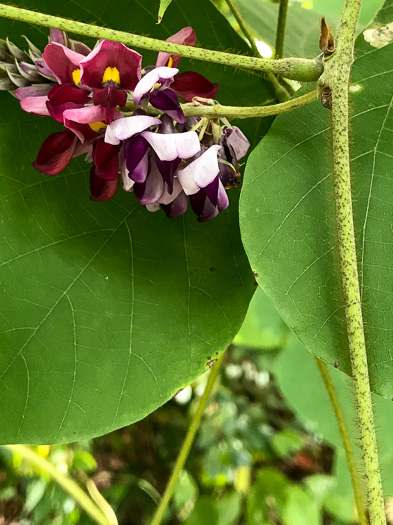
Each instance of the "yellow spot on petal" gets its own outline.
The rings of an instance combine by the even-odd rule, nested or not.
[[[77,85],[80,83],[81,73],[79,68],[77,69],[75,69],[72,73],[72,78],[76,86]]]
[[[150,92],[153,92],[154,90],[159,88],[160,86],[161,88],[161,83],[157,83],[151,88]]]
[[[110,81],[112,81],[120,85],[120,75],[119,70],[115,67],[107,67],[104,73],[102,82],[104,83]]]
[[[95,132],[98,133],[103,129],[105,129],[107,126],[108,125],[101,121],[96,121],[98,122],[89,123],[90,128]]]
[[[172,67],[173,65],[173,57],[171,56],[168,61],[167,66],[168,67]]]
[[[38,448],[36,449],[39,456],[43,457],[47,457],[49,454],[51,446],[49,445],[41,445],[36,447]]]

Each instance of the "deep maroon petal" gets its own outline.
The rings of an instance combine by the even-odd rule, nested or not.
[[[106,107],[115,107],[117,106],[124,107],[126,103],[127,97],[127,93],[123,90],[119,89],[114,85],[110,84],[101,89],[95,89],[93,93],[93,100],[95,105],[100,105]]]
[[[104,179],[96,174],[95,166],[93,165],[91,169],[90,176],[90,190],[91,192],[90,199],[94,201],[103,201],[111,199],[115,194],[118,188],[118,177],[112,180],[108,180]]]
[[[96,175],[105,179],[113,180],[118,177],[119,165],[119,161],[118,154],[122,145],[112,145],[105,143],[103,139],[102,140],[97,141],[94,148],[94,161],[96,168]]]
[[[67,83],[68,84],[56,85],[52,88],[48,94],[49,101],[53,104],[61,104],[67,102],[72,102],[77,103],[83,105],[87,103],[90,99],[88,91],[83,89],[79,88],[73,84]]]
[[[43,56],[46,65],[55,76],[59,83],[73,83],[72,73],[76,70],[80,68],[80,61],[86,57],[73,51],[62,45],[57,43],[53,43],[46,46]]]
[[[170,88],[182,97],[184,101],[189,102],[196,96],[204,98],[214,98],[216,95],[219,87],[217,83],[211,83],[206,77],[196,72],[189,71],[178,74],[175,78]]]
[[[98,88],[102,87],[104,73],[108,67],[115,68],[118,70],[120,77],[120,84],[123,89],[129,90],[133,90],[141,77],[141,62],[142,58],[140,54],[126,47],[125,45],[115,42],[104,40],[81,62],[81,80],[82,84],[92,88]]]
[[[183,191],[181,192],[174,201],[167,205],[161,205],[166,214],[168,218],[172,218],[177,217],[183,214],[187,211],[188,205],[188,198]]]
[[[171,42],[191,46],[195,46],[196,40],[196,36],[195,31],[189,26],[182,29],[167,39],[168,42]],[[172,58],[172,62],[171,66],[176,67],[182,57],[177,55],[172,55],[169,53],[159,52],[156,63],[156,67],[163,66],[167,66],[170,58]]]
[[[152,92],[149,98],[150,103],[156,108],[162,110],[174,120],[182,124],[185,123],[186,119],[182,110],[177,96],[175,92],[170,89],[165,89],[163,90],[156,90]]]
[[[63,123],[63,113],[67,110],[80,108],[89,101],[89,92],[70,84],[64,84],[62,85],[55,85],[48,94],[48,100],[46,104],[48,110],[51,116],[59,123]]]
[[[54,133],[45,139],[38,153],[33,165],[38,171],[50,175],[56,175],[65,169],[68,165],[73,156],[74,151],[78,140],[76,136],[70,131],[66,130],[61,132]]]

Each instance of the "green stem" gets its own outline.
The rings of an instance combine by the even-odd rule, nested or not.
[[[186,461],[197,431],[210,394],[214,385],[225,354],[223,354],[213,366],[210,372],[206,386],[190,425],[175,464],[168,483],[156,512],[150,525],[160,525],[166,510],[172,498],[182,470]]]
[[[28,447],[23,445],[6,445],[5,448],[9,449],[11,452],[19,454],[26,460],[46,472],[85,510],[91,517],[94,521],[100,525],[116,525],[118,521],[109,520],[84,491],[80,488],[78,484],[69,477],[59,472],[54,465],[44,458],[38,455],[35,451]]]
[[[349,135],[349,90],[350,72],[353,59],[354,41],[361,4],[361,0],[346,0],[338,30],[336,52],[326,61],[324,82],[332,91],[333,166],[336,207],[336,216],[340,257],[340,264],[346,313],[347,330],[357,415],[367,491],[371,525],[384,525],[386,522],[373,413],[367,359],[355,243],[350,174]]]
[[[185,116],[193,116],[217,118],[224,117],[233,119],[238,118],[242,119],[247,118],[264,117],[281,114],[308,104],[318,99],[319,95],[318,90],[314,90],[306,94],[282,103],[272,105],[262,106],[241,107],[235,106],[225,106],[220,104],[208,105],[196,105],[193,103],[182,104],[181,106]],[[149,105],[147,110],[147,114],[152,115],[158,115],[163,113],[161,111]],[[135,105],[129,100],[125,109],[132,111],[135,109]]]
[[[235,0],[225,0],[236,21],[237,21],[242,32],[249,42],[251,48],[253,52],[254,56],[259,57],[260,55],[259,51],[256,45],[255,41],[252,37],[244,20],[236,4]]]
[[[241,30],[249,42],[253,52],[254,56],[260,57],[261,55],[256,45],[255,40],[248,29],[247,25],[240,12],[236,4],[235,0],[225,0],[227,4],[233,15],[238,23]],[[274,73],[270,72],[266,74],[268,79],[272,82],[277,98],[281,103],[289,99],[291,95],[285,87],[281,84],[277,78]]]
[[[280,0],[278,19],[277,26],[276,34],[275,51],[275,58],[279,59],[283,57],[284,42],[286,21],[287,16],[288,4],[288,0]]]
[[[368,525],[368,521],[366,515],[361,480],[357,466],[349,433],[348,428],[346,424],[345,419],[337,394],[334,384],[325,362],[316,357],[316,361],[326,388],[329,396],[341,436],[346,456],[354,493],[355,502],[357,510],[359,525]]]
[[[312,60],[296,58],[289,58],[275,61],[268,59],[245,56],[193,47],[155,39],[80,22],[23,9],[0,3],[0,16],[11,19],[47,27],[51,27],[90,37],[115,41],[128,45],[150,50],[166,52],[186,57],[230,66],[276,73],[287,78],[302,81],[313,81],[318,79],[322,73],[324,67],[318,58]]]

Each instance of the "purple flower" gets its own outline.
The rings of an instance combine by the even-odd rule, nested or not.
[[[185,117],[182,110],[176,93],[172,90],[169,87],[179,70],[175,68],[161,66],[153,69],[144,75],[135,88],[133,95],[134,101],[137,106],[147,100],[155,107],[163,111],[174,120],[180,123],[185,123]]]

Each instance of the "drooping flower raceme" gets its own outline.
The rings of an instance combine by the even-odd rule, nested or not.
[[[48,175],[56,175],[66,168],[73,157],[85,154],[87,162],[93,162],[90,172],[90,198],[95,201],[108,200],[114,196],[121,181],[125,191],[133,193],[141,205],[154,212],[162,208],[168,217],[176,217],[185,213],[190,206],[201,222],[209,220],[228,207],[229,202],[226,190],[238,185],[238,161],[246,155],[250,143],[239,129],[219,120],[185,116],[180,101],[192,102],[195,96],[200,103],[212,103],[219,87],[195,71],[179,73],[180,56],[159,52],[155,66],[141,67],[142,55],[119,43],[103,40],[92,50],[80,42],[70,40],[65,32],[51,29],[50,41],[43,53],[28,41],[29,50],[26,54],[8,41],[0,41],[0,66],[7,73],[0,78],[0,88],[14,92],[24,110],[35,115],[51,117],[65,127],[51,135],[44,141],[33,164],[36,169]],[[196,34],[190,26],[169,37],[168,41],[195,46]]]

